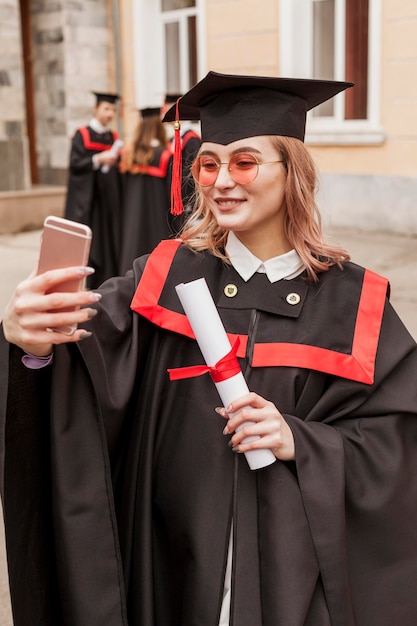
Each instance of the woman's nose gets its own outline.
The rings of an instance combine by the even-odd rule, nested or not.
[[[235,185],[235,182],[231,176],[229,169],[229,163],[220,163],[217,177],[215,183],[215,185],[222,188],[231,186]]]

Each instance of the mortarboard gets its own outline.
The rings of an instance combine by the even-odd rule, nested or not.
[[[164,117],[163,122],[190,119],[200,120],[202,141],[209,141],[226,145],[231,142],[248,137],[266,135],[280,135],[294,137],[304,140],[307,111],[322,103],[349,87],[354,83],[337,81],[220,74],[212,71],[176,102],[178,104],[170,108]],[[179,113],[176,117],[176,107]]]
[[[159,107],[148,107],[144,108],[139,110],[139,111],[142,118],[144,118],[156,116],[160,117],[161,113],[161,108]]]
[[[121,97],[118,94],[110,93],[93,92],[96,98],[96,102],[97,106],[100,102],[108,102],[112,104],[116,104],[117,100]]]

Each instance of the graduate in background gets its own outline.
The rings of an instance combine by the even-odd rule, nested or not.
[[[191,167],[201,145],[201,138],[196,129],[199,129],[199,122],[191,120],[181,121],[180,135],[181,139],[182,165],[182,194],[184,209],[184,214],[181,219],[176,220],[176,224],[181,224],[188,215],[189,211],[191,210],[195,191],[195,185],[194,180],[191,174]],[[162,118],[166,113],[178,100],[182,96],[179,94],[167,93],[161,111]],[[172,123],[166,123],[167,132],[172,150],[174,152],[174,129]]]
[[[117,132],[110,128],[116,114],[117,102],[119,98],[118,94],[94,92],[96,100],[93,117],[87,126],[79,128],[72,139],[70,156],[68,184],[64,217],[89,225],[94,230],[89,263],[95,270],[94,276],[89,277],[88,285],[93,288],[108,278],[117,274],[120,250],[121,220],[120,191],[120,177],[118,169],[119,153],[122,143]]]
[[[197,203],[178,240],[164,240],[152,253],[135,260],[131,271],[102,285],[98,291],[51,295],[53,285],[88,273],[88,268],[58,269],[21,282],[5,311],[0,357],[0,424],[4,431],[4,511],[14,625],[115,626],[415,626],[417,622],[417,346],[390,303],[388,280],[350,261],[348,252],[325,238],[315,197],[318,173],[304,140],[307,111],[352,86],[352,82],[227,75],[211,72],[180,100],[179,118],[201,118],[202,147],[192,167],[198,191]],[[175,287],[204,277],[234,349],[208,372]],[[221,407],[215,386],[242,370],[250,392]],[[262,470],[250,470],[244,453],[258,449],[269,449],[277,459]],[[49,327],[74,322],[82,323],[71,337],[45,330]],[[84,307],[73,313],[59,313],[63,304]],[[165,116],[171,121],[177,117],[175,108]]]
[[[170,213],[170,199],[172,152],[168,144],[165,127],[161,120],[160,107],[147,107],[139,111],[140,117],[131,144],[123,149],[119,167],[121,173],[123,217],[118,273],[123,274],[130,269],[135,258],[152,251],[159,242],[176,234],[173,223],[174,216]]]

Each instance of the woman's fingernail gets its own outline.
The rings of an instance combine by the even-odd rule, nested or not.
[[[223,431],[223,434],[226,435],[228,434],[228,427],[227,424]]]
[[[89,298],[91,302],[97,302],[101,300],[102,298],[102,294],[97,292],[90,292],[89,294]]]
[[[92,332],[86,331],[85,331],[80,335],[79,340],[83,340],[87,338],[92,336]]]
[[[226,411],[224,407],[219,407],[215,408],[215,410],[220,416],[224,417],[228,417]]]
[[[82,276],[89,275],[93,274],[95,271],[95,269],[91,267],[81,267],[77,269],[77,273]]]
[[[98,312],[96,309],[89,309],[88,312],[88,318],[90,319],[96,316]]]

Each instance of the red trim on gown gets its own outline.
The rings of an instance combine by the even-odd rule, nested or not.
[[[252,367],[274,367],[281,366],[307,368],[367,384],[373,384],[375,361],[388,283],[386,279],[369,270],[365,270],[352,345],[350,354],[316,346],[292,343],[258,343],[254,345]],[[181,244],[180,239],[162,241],[150,256],[131,304],[132,309],[160,327],[194,338],[194,335],[186,315],[167,309],[159,304],[159,299],[176,252]],[[246,352],[247,335],[238,335],[227,333],[232,345],[239,336],[239,345],[237,356],[243,358]]]

